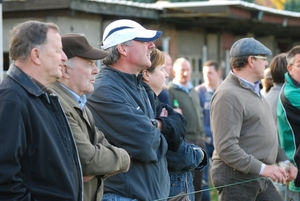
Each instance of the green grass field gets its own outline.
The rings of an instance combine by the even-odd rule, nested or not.
[[[211,201],[218,201],[218,194],[216,189],[214,189],[210,191]],[[212,184],[211,186],[210,184],[210,188],[213,188]]]

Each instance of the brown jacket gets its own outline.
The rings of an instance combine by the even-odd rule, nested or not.
[[[84,176],[96,175],[93,179],[84,183],[84,201],[94,201],[102,199],[104,184],[104,180],[110,175],[125,171],[128,167],[130,163],[130,159],[128,153],[123,149],[115,147],[108,142],[104,135],[94,124],[94,120],[90,111],[85,105],[84,111],[81,110],[78,104],[70,92],[63,87],[58,81],[49,87],[54,90],[58,97],[61,103],[67,117],[76,141],[77,146]]]

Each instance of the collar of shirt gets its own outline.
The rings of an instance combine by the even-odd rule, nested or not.
[[[207,92],[210,93],[214,93],[216,91],[207,85],[205,85],[206,89]]]
[[[230,73],[238,78],[246,87],[251,89],[254,92],[260,97],[261,97],[260,91],[260,87],[259,86],[261,82],[259,81],[261,80],[259,80],[254,83],[252,83],[240,77],[233,73],[233,71],[230,71]]]
[[[186,92],[187,93],[189,93],[190,90],[194,88],[192,84],[189,82],[188,81],[187,87],[178,82],[176,79],[173,79],[173,84],[174,84],[180,89]]]
[[[82,111],[84,107],[86,102],[87,102],[87,100],[86,95],[78,96],[80,95],[78,95],[67,87],[61,83],[60,83],[66,90],[70,92],[70,93],[74,98],[78,104]]]

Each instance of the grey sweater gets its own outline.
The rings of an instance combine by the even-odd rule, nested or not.
[[[273,164],[278,161],[288,160],[284,152],[280,147],[278,143],[278,138],[275,124],[272,116],[272,112],[269,105],[263,97],[259,97],[255,92],[245,86],[236,76],[230,74],[216,92],[211,103],[211,125],[213,133],[215,150],[213,156],[213,160],[223,160],[226,164],[235,169],[246,174],[259,174],[262,163],[269,165]]]

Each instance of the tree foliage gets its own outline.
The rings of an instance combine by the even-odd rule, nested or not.
[[[287,0],[284,6],[284,9],[287,10],[296,12],[300,12],[300,0]]]
[[[255,0],[254,3],[268,7],[275,8],[279,10],[287,10],[296,12],[300,12],[300,0]]]
[[[283,10],[286,2],[288,0],[271,0],[271,1],[275,7],[276,8],[280,10]]]

